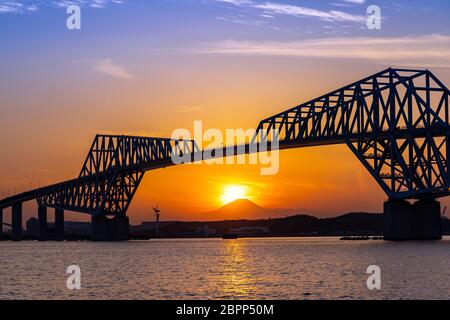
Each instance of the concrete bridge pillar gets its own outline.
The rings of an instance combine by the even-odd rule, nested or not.
[[[129,230],[129,218],[126,216],[117,216],[113,218],[114,225],[115,239],[115,240],[120,241],[128,240],[130,239]]]
[[[96,241],[120,241],[129,240],[129,218],[125,216],[117,216],[111,219],[110,219],[105,216],[98,216],[96,217],[92,217],[92,233],[91,240]]]
[[[91,220],[91,227],[92,229],[91,234],[91,240],[94,241],[109,241],[113,240],[113,235],[114,233],[112,223],[110,223],[108,218],[105,216],[99,216],[95,217],[93,216]]]
[[[0,242],[3,238],[3,209],[0,208]]]
[[[419,200],[413,204],[405,200],[389,200],[384,203],[384,236],[385,240],[425,240],[442,239],[440,203],[432,198],[426,200]]]
[[[384,240],[404,240],[411,239],[411,205],[408,201],[404,200],[389,200],[384,203]]]
[[[55,236],[55,240],[59,241],[63,241],[64,239],[64,210],[62,209],[56,208],[55,211],[55,230],[56,228]]]
[[[46,241],[47,239],[47,207],[43,206],[39,206],[38,209],[38,224],[39,228],[38,233],[38,240],[41,241]]]
[[[22,240],[22,204],[21,202],[17,202],[12,204],[12,229],[11,240],[15,241],[19,241]]]
[[[412,210],[416,225],[418,225],[417,230],[420,235],[420,239],[429,240],[442,239],[442,229],[441,210],[440,203],[434,199],[421,199],[414,203],[412,207]]]

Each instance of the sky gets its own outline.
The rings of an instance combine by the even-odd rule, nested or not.
[[[169,137],[176,128],[193,129],[194,120],[202,120],[204,128],[255,128],[260,120],[388,67],[429,68],[446,84],[450,86],[450,1],[389,1],[339,0],[318,1],[254,0],[82,0],[76,1],[0,0],[0,148],[0,196],[77,177],[95,133],[106,133]],[[262,176],[257,165],[185,165],[147,172],[128,213],[133,223],[153,219],[150,207],[159,201],[163,220],[215,220],[214,214],[205,214],[223,205],[224,195],[237,186],[240,194],[265,208],[285,208],[319,216],[333,216],[351,211],[381,212],[386,196],[350,151],[343,145],[288,150],[280,152],[280,171],[274,176]],[[79,5],[81,12],[81,30],[68,30],[66,7],[72,4]],[[367,7],[376,4],[381,10],[381,29],[368,29],[367,24]],[[25,213],[35,215],[34,204],[27,204]],[[86,219],[86,215],[72,214],[68,218]]]

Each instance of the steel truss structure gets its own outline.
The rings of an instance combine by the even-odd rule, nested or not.
[[[258,127],[258,135],[255,140],[266,140],[270,130],[278,130],[280,137],[280,148],[289,148],[310,145],[332,144],[345,143],[375,179],[390,199],[437,197],[448,195],[450,186],[449,165],[450,158],[449,133],[449,90],[428,70],[388,69],[261,121]]]
[[[94,215],[125,215],[133,197],[144,175],[145,171],[173,165],[172,156],[174,152],[180,156],[184,154],[193,154],[199,150],[194,141],[141,137],[104,135],[96,135],[78,178],[64,183],[41,189],[37,192],[37,201],[39,205],[87,213]]]
[[[450,92],[429,70],[413,70],[389,68],[371,76],[263,120],[259,123],[256,134],[250,144],[270,143],[271,132],[278,132],[280,149],[345,143],[375,179],[390,199],[435,198],[448,195],[450,186],[449,103]],[[133,197],[146,171],[173,165],[172,155],[191,155],[191,161],[202,160],[205,151],[200,150],[194,141],[143,137],[104,135],[96,135],[78,178],[4,199],[0,201],[0,209],[10,206],[15,202],[36,199],[39,205],[86,213],[93,215],[125,215]],[[246,145],[243,149],[246,154],[259,150]]]

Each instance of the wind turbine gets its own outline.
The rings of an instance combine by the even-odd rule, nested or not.
[[[159,203],[159,202],[158,200],[156,207],[157,208],[153,207],[152,208],[156,216],[156,236],[159,237],[159,224],[160,214],[160,210],[158,209]]]

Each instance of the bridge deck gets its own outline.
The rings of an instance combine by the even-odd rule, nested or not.
[[[406,129],[399,129],[395,130],[387,130],[376,132],[360,134],[353,134],[350,138],[343,135],[332,137],[324,137],[305,139],[294,141],[280,141],[278,147],[273,150],[280,150],[318,146],[342,144],[357,142],[363,139],[378,139],[382,140],[388,136],[393,136],[397,138],[402,138],[412,133]],[[212,149],[206,149],[200,152],[191,153],[190,162],[194,162],[217,158],[260,152],[257,146],[249,144],[244,145],[228,146],[227,147]],[[91,177],[88,176],[84,177],[79,177],[14,195],[0,200],[0,209],[10,207],[13,203],[30,201],[36,199],[38,195],[50,190],[74,183],[79,183],[84,179],[88,179]],[[413,137],[422,138],[431,133],[435,136],[446,136],[448,133],[446,128],[439,126],[438,127],[425,129],[426,128],[414,129]],[[147,171],[178,165],[170,158],[163,161],[156,161],[145,165],[139,166],[138,170]],[[136,167],[120,168],[120,170],[130,170],[137,169]],[[272,150],[270,143],[263,151],[268,151]],[[439,196],[445,196],[450,193],[443,193]]]

